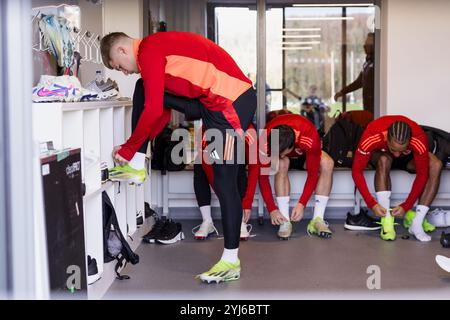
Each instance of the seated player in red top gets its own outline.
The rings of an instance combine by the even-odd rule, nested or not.
[[[352,169],[352,174],[356,185],[367,205],[376,215],[381,217],[381,239],[386,240],[394,240],[396,235],[394,225],[394,217],[401,217],[412,208],[417,199],[419,200],[416,210],[416,214],[408,231],[421,241],[430,241],[431,237],[424,232],[423,225],[425,216],[437,191],[439,183],[439,175],[442,164],[439,159],[428,151],[428,144],[426,136],[421,127],[415,122],[406,117],[397,115],[379,117],[368,125],[361,138],[355,156]],[[390,177],[390,171],[392,169],[416,170],[416,176],[410,192],[406,200],[397,207],[390,209],[391,182]],[[371,195],[364,177],[363,172],[369,162],[376,168],[375,177],[375,183],[376,199]]]
[[[275,176],[275,190],[278,206],[275,204],[270,186],[268,169],[272,164],[267,161],[260,160],[260,176],[259,180],[260,190],[274,225],[279,225],[278,238],[287,240],[291,236],[292,230],[291,221],[296,222],[302,219],[306,205],[312,194],[315,190],[315,199],[314,216],[308,225],[307,230],[309,234],[315,234],[320,237],[327,238],[331,237],[332,233],[324,219],[324,214],[331,190],[334,164],[332,158],[321,149],[321,142],[317,130],[309,120],[299,115],[291,114],[277,116],[266,125],[267,133],[267,153],[264,149],[261,154],[270,155],[272,130],[277,129],[279,134],[279,151],[278,166],[278,170]],[[289,171],[290,167],[302,170],[306,168],[308,175],[300,198],[289,217],[290,190]]]
[[[214,187],[220,203],[224,233],[224,249],[221,260],[209,270],[197,276],[203,281],[216,282],[236,280],[240,278],[240,262],[238,255],[240,229],[242,218],[242,206],[237,186],[237,182],[239,166],[236,160],[236,139],[244,140],[244,133],[252,121],[256,108],[256,95],[251,82],[243,73],[229,54],[213,42],[197,34],[171,31],[155,33],[143,39],[133,39],[120,32],[112,33],[104,37],[101,42],[102,59],[106,67],[128,74],[140,73],[144,83],[145,105],[136,127],[127,142],[115,149],[114,158],[119,164],[124,165],[133,158],[136,152],[147,139],[151,140],[163,129],[170,119],[170,108],[163,108],[164,91],[177,96],[199,100],[204,106],[201,117],[206,129],[216,129],[221,133],[223,143],[219,146],[211,141],[211,145],[215,148],[209,155],[212,159],[214,174]]]

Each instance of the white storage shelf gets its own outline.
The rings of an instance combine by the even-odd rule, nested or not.
[[[115,262],[103,264],[103,233],[102,210],[102,191],[106,191],[114,204],[121,229],[124,235],[129,235],[128,239],[131,244],[134,237],[138,240],[131,246],[137,248],[142,230],[137,234],[136,213],[144,213],[144,185],[138,186],[108,182],[101,184],[100,162],[105,161],[111,169],[114,165],[111,154],[113,147],[124,143],[131,133],[131,121],[132,105],[130,101],[103,101],[101,102],[66,103],[33,103],[33,123],[34,139],[40,142],[53,141],[55,149],[74,148],[81,148],[82,170],[82,179],[86,186],[86,193],[84,197],[84,211],[86,254],[96,259],[101,279],[93,285],[88,286],[88,298],[93,299],[101,298],[115,278],[114,268]]]

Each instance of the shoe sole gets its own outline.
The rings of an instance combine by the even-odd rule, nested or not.
[[[289,240],[290,239],[290,235],[289,237],[284,237],[278,236],[279,240]]]
[[[374,231],[379,230],[381,229],[381,225],[380,227],[375,227],[371,228],[369,227],[355,226],[346,224],[345,223],[344,228],[351,231]]]
[[[163,244],[173,244],[179,241],[184,240],[185,237],[183,232],[179,232],[175,237],[169,240],[164,240],[156,239],[155,238],[156,242]]]
[[[99,280],[101,278],[99,274],[97,272],[97,274],[89,276],[88,274],[88,285],[92,285],[93,284]]]
[[[396,237],[395,235],[392,239],[390,238],[384,238],[380,236],[381,239],[385,241],[393,241],[397,238]]]
[[[247,241],[249,238],[250,237],[240,237],[240,241]]]
[[[206,240],[209,236],[215,232],[216,231],[214,231],[210,232],[207,236],[195,236],[194,234],[194,239],[197,240],[201,241]]]
[[[142,240],[146,243],[155,243],[155,239],[153,238],[151,239],[144,239]]]
[[[109,180],[113,182],[127,182],[131,185],[142,185],[145,181],[134,179],[128,179],[122,178],[124,179],[119,178],[109,177]]]
[[[217,284],[221,282],[226,282],[238,280],[240,279],[240,273],[226,279],[214,277],[208,276],[204,276],[200,275],[200,277],[199,277],[202,282],[205,282],[209,284],[212,282],[216,282]]]
[[[437,255],[435,258],[436,262],[439,266],[440,267],[447,272],[450,272],[450,259],[446,257],[441,255]]]
[[[315,234],[320,238],[328,239],[332,238],[332,233],[326,232],[322,232]]]

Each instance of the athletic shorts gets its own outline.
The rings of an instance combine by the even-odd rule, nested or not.
[[[306,156],[302,156],[300,157],[292,158],[288,159],[290,160],[289,166],[289,170],[295,169],[296,170],[305,170]]]
[[[391,169],[401,170],[406,171],[410,173],[415,173],[415,172],[408,170],[407,164],[414,159],[412,151],[410,154],[404,156],[396,157],[395,158],[392,154],[391,156],[393,160],[391,167]],[[373,156],[368,163],[374,168],[376,168],[377,163],[373,160]],[[382,153],[384,153],[381,151],[376,151]],[[390,154],[387,152],[386,152],[386,153]]]
[[[425,131],[429,145],[429,151],[433,154],[440,160],[442,161],[444,168],[448,162],[449,164],[450,162],[450,141],[446,140],[441,137],[434,137],[431,131]]]

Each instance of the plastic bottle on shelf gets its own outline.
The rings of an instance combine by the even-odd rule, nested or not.
[[[98,83],[99,84],[104,82],[103,75],[103,74],[102,70],[97,70],[96,73],[95,79],[96,83]]]

